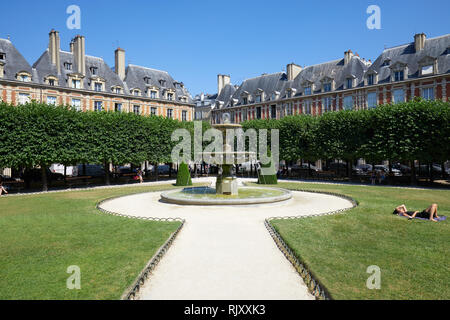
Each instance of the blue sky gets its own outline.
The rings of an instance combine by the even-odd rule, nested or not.
[[[126,50],[126,61],[130,63],[168,71],[176,80],[183,81],[193,95],[202,92],[215,93],[217,89],[216,74],[230,74],[232,83],[239,84],[244,80],[262,74],[282,71],[290,61],[302,65],[310,65],[340,58],[346,50],[351,49],[362,57],[374,60],[384,48],[411,42],[415,33],[423,32],[432,37],[450,33],[450,1],[446,0],[370,0],[327,1],[283,0],[270,1],[238,0],[217,1],[197,0],[185,1],[179,0],[161,1],[147,0],[109,1],[101,0],[7,1],[0,22],[0,38],[6,38],[9,34],[14,44],[31,64],[35,62],[48,45],[48,32],[53,28],[60,32],[62,50],[69,50],[69,42],[77,33],[86,36],[86,54],[103,57],[110,66],[114,66],[114,50],[119,46]],[[73,3],[81,8],[81,30],[69,30],[66,26],[66,8]],[[366,26],[367,15],[366,10],[369,5],[378,5],[381,10],[381,30],[369,30]]]

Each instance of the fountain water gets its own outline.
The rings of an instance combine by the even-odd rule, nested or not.
[[[206,187],[202,187],[186,188],[181,190],[169,191],[161,194],[161,198],[163,202],[187,205],[240,205],[266,203],[270,203],[288,200],[292,197],[291,192],[280,188],[258,187],[242,187],[238,188],[238,182],[233,170],[234,165],[257,156],[251,152],[235,152],[227,140],[226,133],[229,129],[235,130],[243,127],[239,124],[235,124],[231,123],[229,114],[225,113],[223,117],[223,124],[214,124],[213,128],[221,130],[223,138],[223,151],[208,153],[203,151],[203,156],[219,156],[222,160],[219,166],[219,174],[216,180],[215,189]]]

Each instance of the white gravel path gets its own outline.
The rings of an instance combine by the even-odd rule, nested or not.
[[[274,204],[243,206],[216,206],[212,207],[171,205],[160,202],[160,192],[133,195],[108,201],[102,204],[102,208],[111,211],[135,216],[162,217],[178,217],[186,219],[185,225],[168,251],[140,291],[139,298],[157,300],[178,300],[182,299],[193,300],[293,300],[314,299],[307,289],[303,281],[289,262],[278,249],[264,225],[264,220],[269,217],[278,216],[293,216],[314,214],[352,207],[350,202],[338,197],[313,193],[293,192],[293,198],[285,202]]]

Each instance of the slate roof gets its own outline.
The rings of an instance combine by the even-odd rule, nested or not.
[[[67,83],[68,75],[75,72],[74,70],[66,70],[64,64],[67,63],[72,63],[74,69],[75,68],[74,55],[70,52],[60,50],[60,70],[61,74],[58,76],[57,73],[56,66],[52,64],[50,59],[49,50],[47,49],[41,56],[33,66],[36,70],[38,76],[37,79],[33,79],[33,81],[41,84],[45,83],[44,78],[50,75],[58,77],[59,84],[62,87],[70,87],[70,83]],[[117,74],[110,68],[102,58],[85,55],[85,60],[86,74],[83,80],[83,89],[89,89],[90,87],[91,78],[95,75],[92,74],[91,69],[93,67],[97,68],[96,76],[97,76],[105,80],[105,91],[109,93],[113,93],[112,87],[119,86],[123,88],[127,93],[127,88],[125,83],[121,81]]]
[[[171,89],[175,91],[175,100],[179,102],[182,96],[187,97],[187,103],[192,103],[192,98],[188,90],[184,86],[183,82],[177,82],[165,71],[158,70],[140,66],[132,65],[130,64],[126,70],[126,75],[125,82],[127,83],[129,90],[135,89],[139,89],[144,95],[147,89],[152,86],[156,87],[160,90],[166,90]]]
[[[333,79],[335,82],[335,89],[336,91],[344,89],[344,84],[347,78],[352,77],[356,78],[355,85],[356,87],[361,86],[363,83],[365,73],[368,68],[367,64],[360,58],[357,56],[353,56],[349,62],[344,66],[344,59],[336,60],[306,67],[300,73],[293,81],[292,88],[297,88],[296,96],[302,96],[304,93],[304,87],[306,87],[308,82],[313,83],[315,89],[314,93],[320,93],[322,89],[322,80],[326,77]]]
[[[375,61],[369,69],[368,72],[372,72],[374,71],[378,73],[378,79],[379,83],[389,82],[390,80],[391,71],[390,67],[400,62],[408,65],[408,78],[415,78],[419,77],[419,62],[425,57],[437,58],[438,62],[438,70],[440,74],[450,73],[450,33],[439,37],[426,39],[424,49],[416,53],[414,42],[396,47],[385,49],[379,57]],[[384,62],[390,61],[389,65]]]
[[[29,73],[34,77],[33,71],[31,67],[25,59],[9,40],[5,39],[0,39],[0,52],[6,55],[5,60],[0,60],[0,61],[4,63],[4,74],[3,79],[10,80],[16,80],[16,75],[18,72],[25,71]]]

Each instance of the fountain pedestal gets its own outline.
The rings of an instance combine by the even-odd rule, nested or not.
[[[219,194],[227,195],[231,195],[233,196],[238,195],[238,186],[237,179],[234,177],[218,177],[216,181],[216,193]]]

